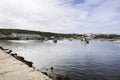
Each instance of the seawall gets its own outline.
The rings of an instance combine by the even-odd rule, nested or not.
[[[35,68],[31,67],[30,67],[24,63],[18,60],[12,56],[6,53],[0,49],[0,80],[53,80],[51,79],[50,78],[39,71],[38,72]]]

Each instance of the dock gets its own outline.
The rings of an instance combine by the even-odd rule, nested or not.
[[[18,60],[10,55],[6,53],[0,49],[0,80],[53,80],[51,79],[50,78],[39,71],[32,67],[30,67],[22,62]]]

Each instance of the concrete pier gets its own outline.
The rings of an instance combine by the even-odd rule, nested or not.
[[[6,53],[0,49],[0,80],[53,80],[51,79],[47,76],[43,74],[35,69],[31,67],[28,67],[27,65],[20,61],[10,55]]]

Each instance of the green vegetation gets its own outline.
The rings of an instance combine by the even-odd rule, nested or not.
[[[64,38],[79,37],[82,35],[78,34],[69,34],[55,33],[47,32],[33,31],[27,30],[13,29],[0,29],[1,34],[10,35],[13,33],[17,33],[28,34],[36,34],[46,37],[56,36],[54,37],[59,38],[61,37]]]
[[[93,38],[98,39],[120,39],[120,35],[114,34],[98,34]]]
[[[33,34],[42,35],[40,36],[51,38],[53,36],[57,38],[57,39],[66,38],[72,38],[77,39],[91,37],[93,39],[120,39],[120,35],[114,34],[93,34],[90,36],[89,34],[89,36],[86,34],[70,34],[56,33],[48,32],[34,31],[29,30],[15,29],[0,29],[0,33],[6,36],[7,37],[1,37],[0,35],[0,39],[8,39],[6,40],[11,39],[12,39],[10,35],[13,33],[14,33],[18,34],[16,33],[24,34]],[[13,38],[16,39],[18,38]]]

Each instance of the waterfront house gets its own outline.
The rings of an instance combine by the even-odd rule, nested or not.
[[[21,40],[37,40],[41,39],[41,36],[37,34],[29,34],[17,33],[12,33],[11,36],[13,38],[17,38]]]
[[[85,34],[85,37],[88,39],[92,39],[96,36],[94,34],[88,33],[90,34]]]

